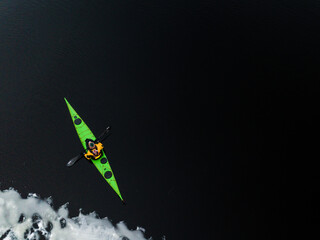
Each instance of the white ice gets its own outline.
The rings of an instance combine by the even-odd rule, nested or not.
[[[53,202],[51,198],[44,200],[40,199],[34,194],[30,194],[26,199],[22,198],[18,192],[13,189],[8,190],[0,191],[0,237],[7,231],[10,229],[10,234],[8,234],[5,240],[14,239],[10,237],[12,234],[19,240],[23,240],[25,231],[28,229],[32,228],[32,215],[36,213],[40,215],[42,219],[39,225],[43,230],[47,226],[48,222],[52,222],[53,227],[46,239],[55,240],[119,240],[123,239],[138,240],[146,240],[143,228],[138,228],[135,230],[129,230],[123,222],[118,223],[115,227],[107,218],[99,219],[94,212],[87,215],[80,213],[79,216],[72,218],[68,217],[68,212],[67,205],[61,206],[59,210],[55,211],[50,204]],[[65,228],[61,228],[60,219],[65,218],[67,224]],[[19,217],[24,213],[25,219],[22,223],[18,223]]]

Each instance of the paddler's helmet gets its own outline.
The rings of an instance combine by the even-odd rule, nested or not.
[[[88,149],[93,149],[95,146],[95,144],[93,140],[89,139],[88,140],[87,138],[86,143]]]

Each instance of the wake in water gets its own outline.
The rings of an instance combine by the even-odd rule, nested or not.
[[[17,191],[11,189],[9,190],[0,191],[0,240],[129,240],[145,240],[143,227],[136,230],[129,230],[123,222],[118,223],[115,227],[107,218],[99,219],[94,212],[87,215],[80,213],[78,217],[68,218],[68,210],[66,205],[61,206],[59,210],[55,211],[51,205],[52,203],[50,198],[45,200],[39,199],[36,194],[31,194],[24,200]]]

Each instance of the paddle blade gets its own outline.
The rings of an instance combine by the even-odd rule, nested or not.
[[[73,166],[74,164],[84,156],[83,154],[79,154],[79,155],[73,158],[68,162],[66,166],[69,167]]]
[[[97,139],[97,140],[101,142],[105,140],[109,135],[107,134],[110,132],[111,128],[109,125],[104,131]]]

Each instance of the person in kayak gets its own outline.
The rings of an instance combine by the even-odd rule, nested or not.
[[[102,149],[104,148],[103,144],[99,141],[94,141],[90,139],[87,139],[86,142],[87,147],[87,151],[84,155],[85,158],[89,160],[95,160],[100,158],[102,154]]]
[[[91,163],[93,162],[89,160],[95,160],[99,159],[102,155],[102,151],[104,147],[102,143],[108,136],[108,134],[111,128],[109,127],[107,127],[104,131],[96,140],[88,139],[84,142],[86,142],[86,150],[70,160],[69,161],[67,164],[68,167],[70,167],[74,165],[77,161],[84,157]]]

